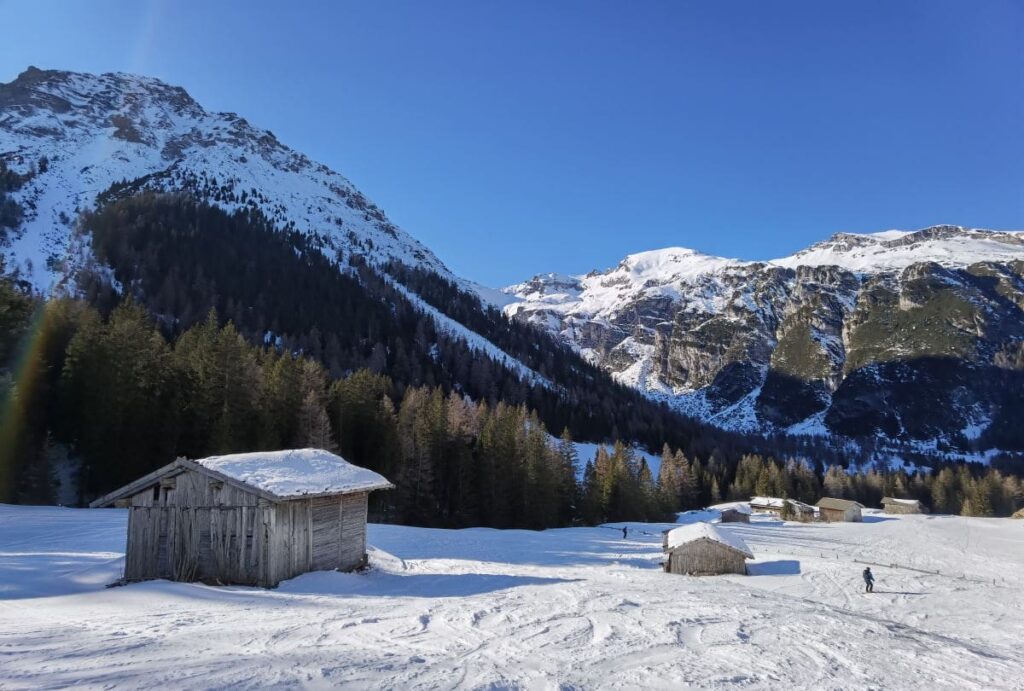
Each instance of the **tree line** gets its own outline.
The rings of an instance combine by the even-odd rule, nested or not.
[[[199,457],[213,454],[311,446],[337,451],[354,463],[379,471],[399,486],[395,492],[382,493],[372,509],[380,519],[420,525],[452,527],[478,526],[535,528],[629,520],[670,520],[675,512],[754,495],[790,497],[813,503],[823,494],[851,498],[876,507],[883,495],[918,498],[935,511],[982,515],[1007,515],[1021,502],[1021,480],[993,469],[973,474],[965,465],[932,473],[871,469],[855,473],[747,454],[734,461],[717,449],[703,459],[665,445],[657,475],[630,445],[619,442],[598,449],[594,459],[580,459],[568,428],[555,439],[535,411],[522,404],[488,403],[436,386],[400,387],[387,375],[363,369],[335,380],[316,358],[248,342],[231,322],[221,322],[214,313],[170,340],[143,306],[126,299],[106,316],[84,301],[65,298],[43,301],[8,281],[0,281],[0,360],[3,364],[0,451],[4,501],[52,502],[60,492],[59,482],[73,483],[81,503],[139,477],[178,456]]]

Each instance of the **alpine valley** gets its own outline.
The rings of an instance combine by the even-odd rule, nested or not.
[[[386,373],[404,385],[437,385],[475,399],[530,405],[551,429],[570,428],[575,438],[599,442],[623,438],[657,451],[664,442],[684,447],[700,429],[722,436],[701,451],[739,439],[786,454],[808,442],[842,450],[850,459],[869,460],[881,451],[975,461],[1024,447],[1019,411],[1024,409],[1024,235],[950,226],[862,235],[842,233],[788,257],[771,261],[730,260],[674,248],[629,255],[615,268],[580,276],[543,274],[499,292],[455,276],[432,251],[396,225],[344,177],[283,144],[236,114],[207,112],[182,89],[151,78],[122,74],[94,75],[29,68],[10,84],[0,84],[0,241],[5,272],[34,293],[84,296],[102,308],[129,294],[171,332],[201,322],[212,308],[231,321],[249,341],[313,355],[336,377],[363,368]]]

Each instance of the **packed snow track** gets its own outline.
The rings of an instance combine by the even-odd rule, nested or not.
[[[106,589],[122,572],[125,511],[0,506],[0,688],[122,687],[219,688],[287,687],[553,689],[582,688],[816,688],[1024,689],[1024,521],[869,514],[863,524],[796,524],[756,516],[751,524],[726,524],[752,548],[751,575],[696,578],[667,574],[660,570],[662,525],[630,524],[630,536],[623,540],[620,526],[542,531],[440,530],[370,525],[371,569],[363,574],[313,573],[285,582],[276,591],[156,581]],[[877,579],[874,595],[863,594],[862,562],[872,562]],[[715,516],[709,512],[680,516],[683,522]]]

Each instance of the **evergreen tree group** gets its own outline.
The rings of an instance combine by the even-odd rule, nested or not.
[[[78,278],[81,296],[43,299],[0,267],[0,501],[49,502],[67,494],[58,483],[75,484],[82,503],[182,456],[196,458],[213,454],[310,446],[340,451],[349,461],[381,472],[399,487],[373,500],[378,518],[434,526],[542,527],[627,520],[670,520],[675,512],[754,495],[789,497],[812,503],[823,493],[876,505],[883,495],[919,498],[936,511],[1005,516],[1020,504],[1020,461],[996,459],[986,473],[960,466],[913,473],[873,469],[850,473],[840,452],[811,440],[765,439],[712,431],[623,386],[547,335],[511,319],[437,274],[396,264],[380,269],[336,250],[322,237],[275,226],[249,205],[232,214],[185,196],[145,193],[119,198],[126,185],[110,190],[108,202],[79,220],[101,265],[84,267]],[[490,340],[540,376],[527,379],[442,329],[409,298],[410,294]],[[579,458],[572,437],[607,442],[592,458]],[[664,449],[656,475],[632,445]],[[0,188],[11,189],[22,180],[0,169]],[[781,456],[817,461],[778,461],[760,451],[767,446]]]

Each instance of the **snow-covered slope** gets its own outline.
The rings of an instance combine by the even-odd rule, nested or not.
[[[280,143],[271,132],[257,128],[233,113],[208,113],[182,89],[151,78],[119,73],[96,75],[29,68],[10,84],[0,84],[0,156],[14,172],[33,175],[12,197],[24,207],[27,216],[3,249],[11,267],[17,267],[38,286],[45,289],[62,276],[60,263],[67,257],[71,227],[78,210],[92,208],[98,195],[115,183],[147,177],[146,185],[157,189],[187,187],[228,210],[244,205],[257,207],[281,226],[288,225],[323,236],[328,249],[360,254],[374,261],[398,260],[432,270],[448,278],[455,278],[427,247],[394,225],[343,176]]]
[[[728,526],[754,553],[749,576],[687,577],[662,572],[661,531],[670,524],[632,524],[626,540],[616,526],[539,531],[440,530],[371,524],[368,535],[371,569],[364,574],[310,573],[272,590],[155,581],[105,589],[121,573],[126,511],[0,506],[0,687],[206,688],[337,687],[368,689],[728,688],[763,689],[1022,689],[1024,622],[1024,535],[1020,521],[933,516],[888,517],[868,509],[865,523],[797,524],[754,515],[751,523]],[[859,572],[870,562],[876,578],[875,594],[864,594]],[[712,511],[682,518],[715,519]]]

